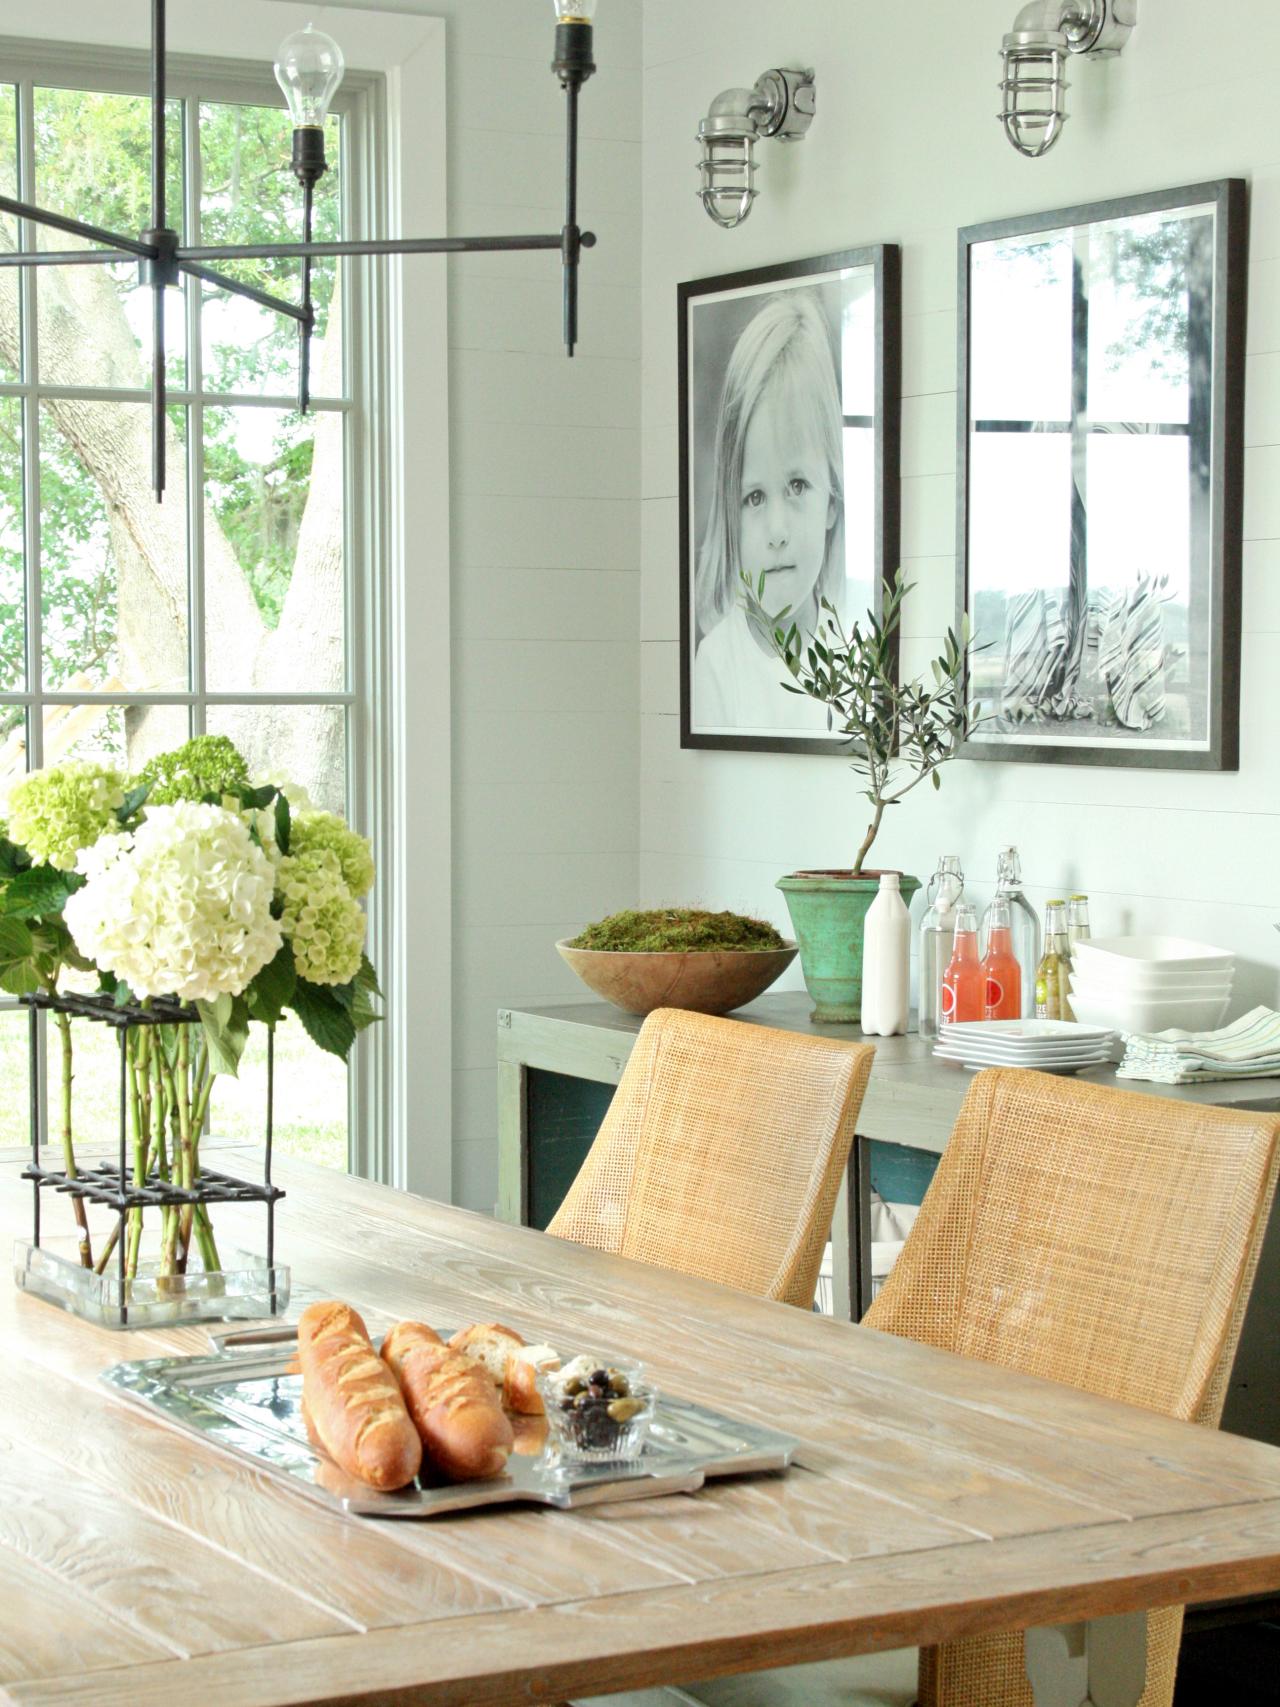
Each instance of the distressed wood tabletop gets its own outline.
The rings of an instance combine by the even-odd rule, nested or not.
[[[98,1383],[99,1372],[119,1359],[208,1352],[203,1331],[108,1333],[0,1284],[0,1699],[144,1707],[200,1698],[227,1707],[274,1703],[373,1701],[483,1707],[548,1701],[1148,1607],[1280,1588],[1280,1449],[1212,1433],[1035,1379],[646,1267],[310,1166],[284,1163],[278,1248],[305,1294],[340,1296],[380,1318],[410,1316],[447,1325],[499,1319],[533,1340],[642,1358],[664,1389],[794,1432],[804,1442],[793,1471],[595,1511],[498,1510],[427,1522],[367,1521],[324,1511],[266,1473],[156,1421]],[[9,1239],[30,1232],[30,1194],[13,1151],[0,1153],[0,1213]],[[253,1248],[254,1212],[222,1209],[219,1232]],[[60,1199],[46,1205],[46,1229],[71,1213]]]

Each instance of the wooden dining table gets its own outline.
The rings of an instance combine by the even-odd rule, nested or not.
[[[708,1484],[700,1491],[570,1512],[509,1507],[423,1521],[358,1518],[314,1504],[275,1474],[174,1429],[98,1381],[119,1360],[210,1352],[204,1329],[115,1332],[89,1325],[6,1283],[0,1291],[0,1700],[124,1707],[371,1701],[473,1707],[560,1701],[1013,1628],[1034,1628],[1027,1650],[1066,1668],[1113,1649],[1140,1665],[1145,1608],[1280,1589],[1280,1449],[1176,1422],[1064,1387],[611,1256],[299,1162],[283,1162],[277,1252],[291,1265],[297,1300],[333,1295],[370,1312],[371,1325],[409,1316],[444,1325],[500,1320],[534,1341],[642,1359],[661,1389],[791,1432],[802,1442],[790,1471]],[[10,1239],[30,1233],[30,1187],[19,1180],[22,1152],[0,1153],[0,1214]],[[261,1210],[220,1208],[219,1236],[252,1245]],[[61,1198],[45,1205],[45,1229],[71,1212]]]

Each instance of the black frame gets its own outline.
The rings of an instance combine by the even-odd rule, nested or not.
[[[967,742],[961,750],[964,758],[1001,762],[1034,762],[1208,771],[1236,770],[1239,765],[1240,618],[1242,569],[1245,337],[1248,248],[1246,182],[1231,178],[962,227],[958,234],[957,512],[956,630],[969,608],[968,500],[970,444],[969,396],[970,250],[975,243],[1208,204],[1216,209],[1214,252],[1212,258],[1211,415],[1206,434],[1210,452],[1210,488],[1208,649],[1210,676],[1208,746],[1201,751],[1100,743],[1092,747],[1041,742],[1001,742],[991,737]]]
[[[899,568],[900,532],[901,353],[901,249],[895,244],[876,244],[780,264],[683,282],[678,285],[678,348],[680,608],[680,743],[682,748],[764,752],[849,753],[849,738],[704,734],[692,730],[692,680],[693,644],[690,613],[695,545],[690,524],[692,492],[689,433],[689,304],[700,296],[801,279],[845,269],[872,267],[875,292],[875,402],[874,479],[876,499],[874,578],[877,617],[882,613],[885,590]]]

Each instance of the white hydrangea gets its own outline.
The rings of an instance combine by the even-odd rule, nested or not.
[[[282,930],[270,911],[276,873],[270,860],[252,840],[242,815],[219,806],[182,801],[150,809],[143,823],[132,834],[105,838],[82,854],[78,867],[88,882],[66,901],[64,918],[81,952],[128,984],[139,998],[170,993],[187,1002],[240,994],[281,946]]]

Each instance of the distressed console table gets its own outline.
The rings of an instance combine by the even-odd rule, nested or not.
[[[580,1166],[631,1051],[642,1020],[603,1002],[585,1002],[551,1007],[499,1010],[497,1032],[499,1095],[499,1217],[515,1224],[545,1226]],[[915,1034],[875,1039],[876,1055],[858,1121],[858,1132],[832,1230],[835,1313],[856,1321],[870,1300],[870,1188],[874,1163],[872,1146],[893,1146],[883,1165],[900,1173],[913,1169],[922,1188],[945,1147],[972,1074],[933,1057],[930,1046]],[[858,1027],[811,1025],[811,1002],[803,991],[766,995],[730,1016],[745,1023],[860,1042]],[[1123,1081],[1123,1088],[1174,1100],[1226,1105],[1271,1100],[1280,1092],[1280,1080],[1226,1082],[1189,1088]],[[1257,1288],[1280,1287],[1280,1262],[1265,1263]],[[1084,1075],[1094,1082],[1117,1084],[1114,1068],[1104,1066]]]

